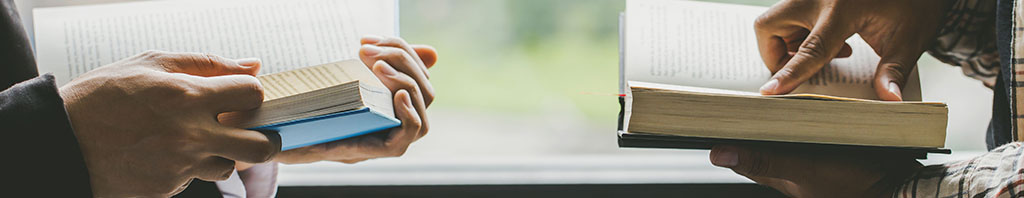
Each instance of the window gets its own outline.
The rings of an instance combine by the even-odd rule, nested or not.
[[[330,162],[301,165],[282,165],[279,182],[284,186],[361,185],[519,184],[668,183],[731,183],[749,181],[725,169],[715,168],[708,162],[706,150],[619,149],[614,135],[617,114],[618,16],[625,9],[623,0],[400,0],[400,27],[402,36],[412,43],[433,45],[440,53],[439,63],[430,71],[437,98],[429,110],[431,127],[430,134],[413,144],[404,157],[372,160],[352,165]],[[964,77],[956,67],[947,66],[925,55],[919,64],[925,100],[948,102],[950,110],[947,147],[957,151],[955,156],[932,155],[932,162],[972,156],[984,149],[984,135],[990,114],[992,92],[977,81]],[[31,7],[112,2],[57,0],[33,1],[19,0],[22,17],[31,24]],[[773,4],[774,0],[718,0],[724,2],[766,6]]]

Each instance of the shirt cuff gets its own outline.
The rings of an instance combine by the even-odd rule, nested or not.
[[[222,194],[225,198],[232,197],[250,197],[254,198],[271,197],[275,197],[278,185],[277,183],[278,165],[277,161],[268,163],[258,164],[242,171],[237,171],[225,181],[218,181],[216,183]]]

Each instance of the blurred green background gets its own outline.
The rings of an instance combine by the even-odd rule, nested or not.
[[[431,79],[437,91],[437,106],[443,108],[457,108],[527,114],[542,112],[553,105],[569,105],[582,112],[588,119],[608,123],[613,119],[618,110],[616,103],[618,63],[618,19],[625,6],[623,0],[462,0],[401,0],[400,5],[401,36],[414,43],[434,45],[440,51],[440,63],[431,72]],[[767,6],[776,1],[770,0],[736,0],[732,1],[717,1]]]

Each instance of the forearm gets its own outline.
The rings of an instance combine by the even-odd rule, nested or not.
[[[999,147],[981,156],[968,160],[924,167],[912,176],[898,188],[893,197],[898,198],[965,197],[1009,197],[1013,195],[1020,196],[1023,190],[1019,185],[1024,183],[1024,179],[1021,175],[1024,170],[1024,148],[1020,142],[1014,142]]]
[[[7,186],[14,192],[5,192],[11,194],[21,194],[43,192],[52,195],[68,195],[68,197],[88,197],[92,195],[89,177],[79,145],[72,129],[52,75],[47,74],[20,83],[0,92],[0,124],[3,128],[3,150],[10,167],[5,169],[15,186]],[[58,185],[61,190],[56,192],[44,189]]]

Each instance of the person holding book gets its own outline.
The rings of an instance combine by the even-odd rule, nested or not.
[[[721,145],[711,149],[710,160],[714,165],[728,168],[760,184],[772,187],[792,197],[1017,197],[1023,192],[1024,148],[1021,144],[1024,126],[1018,111],[1024,98],[1016,93],[1022,85],[1017,79],[1024,76],[1018,68],[1024,55],[1017,54],[1016,49],[1024,49],[1024,15],[1022,1],[1008,0],[917,0],[895,1],[829,0],[784,0],[773,6],[756,20],[755,27],[761,58],[774,76],[760,88],[761,93],[767,95],[786,94],[811,77],[832,59],[849,56],[851,47],[843,42],[855,33],[860,35],[881,58],[872,84],[880,99],[902,101],[901,87],[906,83],[906,76],[915,66],[922,53],[926,52],[948,64],[962,67],[965,75],[976,78],[994,90],[992,118],[986,141],[991,152],[968,160],[924,166],[911,157],[892,155],[835,154],[801,150]]]
[[[0,69],[0,126],[4,126],[4,154],[9,162],[5,169],[10,183],[4,193],[14,195],[41,194],[58,197],[168,197],[207,181],[225,180],[234,175],[236,167],[254,178],[244,184],[244,190],[262,190],[253,196],[273,196],[275,187],[276,162],[299,163],[328,160],[352,163],[374,158],[402,155],[409,144],[426,134],[428,127],[425,110],[434,98],[426,69],[436,61],[436,52],[428,46],[409,45],[399,38],[367,37],[363,39],[362,59],[394,94],[395,114],[404,123],[382,136],[366,136],[281,152],[280,140],[273,134],[224,126],[217,121],[217,115],[224,112],[247,110],[259,107],[263,99],[262,87],[255,77],[262,63],[257,59],[231,59],[209,54],[150,51],[89,71],[62,87],[57,88],[53,74],[38,74],[32,48],[12,0],[0,0]],[[236,195],[214,186],[208,185],[191,196],[207,197]]]

